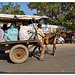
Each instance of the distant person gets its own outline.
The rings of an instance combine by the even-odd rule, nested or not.
[[[74,33],[72,33],[72,41],[74,38]]]
[[[34,30],[27,25],[29,24],[25,24],[25,26],[23,26],[20,28],[19,35],[19,39],[22,40],[29,40],[30,36],[29,33],[31,33],[29,32],[34,33]]]
[[[14,25],[16,24],[12,23],[8,30],[7,31],[6,33],[5,31],[5,36],[7,36],[7,41],[17,41],[18,39],[18,28]]]
[[[4,36],[4,33],[3,28],[2,30],[0,25],[0,42],[5,42],[7,40],[7,36]]]

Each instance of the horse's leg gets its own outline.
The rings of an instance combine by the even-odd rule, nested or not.
[[[45,47],[48,48],[46,43]]]
[[[41,49],[40,45],[38,48],[40,53],[41,53],[40,47]]]
[[[31,54],[31,56],[33,56],[36,49],[37,49],[38,45],[34,48],[34,49]]]
[[[53,49],[51,55],[52,53],[53,57],[56,49],[56,45],[57,41],[55,37],[53,45]]]
[[[51,55],[53,55],[53,57],[56,50],[56,44],[53,44],[53,49]]]
[[[53,53],[55,53],[56,48],[56,44],[53,44]]]
[[[54,55],[54,54],[56,50],[56,45],[58,41],[58,39],[56,39],[55,43],[53,45],[53,50],[52,54]]]

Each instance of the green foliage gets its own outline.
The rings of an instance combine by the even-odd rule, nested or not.
[[[2,8],[1,6],[0,11],[0,13],[4,14],[8,14],[21,15],[25,15],[24,11],[21,11],[20,9],[20,5],[17,4],[17,2],[15,6],[14,3],[10,2],[9,1],[8,5],[4,5],[1,3]]]
[[[75,2],[31,2],[27,5],[28,7],[28,8],[32,10],[35,9],[37,10],[37,15],[41,16],[45,15],[51,18],[53,19],[49,22],[49,21],[44,22],[47,23],[48,22],[50,24],[54,24],[58,25],[65,26],[68,30],[75,31]]]

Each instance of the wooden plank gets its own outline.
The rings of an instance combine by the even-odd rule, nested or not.
[[[33,40],[25,40],[21,41],[20,40],[16,41],[12,41],[0,42],[0,45],[11,44],[23,43],[29,43],[27,44],[32,43],[37,43],[39,41]]]

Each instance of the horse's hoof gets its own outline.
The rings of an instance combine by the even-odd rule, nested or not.
[[[55,56],[55,54],[53,53],[50,54],[53,56]]]
[[[39,58],[39,61],[45,61],[45,59],[43,58]]]
[[[35,55],[31,53],[30,57],[34,56]]]

